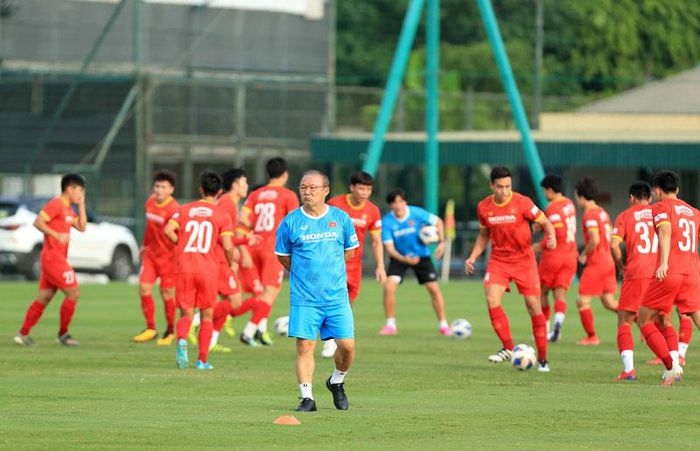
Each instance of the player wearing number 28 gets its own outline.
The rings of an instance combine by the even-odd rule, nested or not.
[[[663,378],[663,385],[671,385],[681,377],[682,371],[678,361],[678,337],[670,319],[670,314],[674,303],[681,314],[690,314],[698,310],[698,301],[700,290],[699,262],[697,248],[698,226],[700,219],[700,212],[677,197],[679,189],[679,176],[673,171],[660,171],[653,176],[651,185],[653,196],[656,201],[652,206],[653,222],[658,237],[659,249],[655,275],[642,298],[638,316],[638,323],[648,346],[664,364],[666,368]]]
[[[599,206],[596,201],[598,194],[598,186],[594,179],[584,177],[576,183],[576,202],[584,211],[582,222],[584,238],[584,248],[579,255],[579,262],[585,266],[580,280],[577,304],[582,324],[587,336],[576,343],[582,345],[599,345],[600,341],[595,331],[593,314],[590,304],[592,296],[599,296],[606,309],[616,312],[618,304],[614,297],[617,287],[615,265],[611,254],[610,245],[612,226],[608,213]]]

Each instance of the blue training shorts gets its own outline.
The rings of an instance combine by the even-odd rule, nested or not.
[[[352,309],[348,301],[328,306],[320,306],[294,305],[290,306],[289,321],[289,329],[288,336],[292,337],[311,340],[316,340],[319,334],[322,340],[334,338],[339,339],[354,338],[354,318]]]

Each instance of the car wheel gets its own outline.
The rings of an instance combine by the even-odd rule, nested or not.
[[[106,272],[109,278],[113,280],[125,280],[133,273],[134,267],[130,251],[125,246],[118,246],[115,250],[112,259],[112,261]]]
[[[40,256],[41,252],[41,246],[36,246],[29,255],[26,266],[23,272],[28,280],[37,280],[40,278],[41,270]]]

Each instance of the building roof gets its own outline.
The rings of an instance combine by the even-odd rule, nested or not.
[[[651,82],[606,99],[594,102],[578,109],[579,112],[600,113],[668,114],[700,114],[700,66],[661,80]]]

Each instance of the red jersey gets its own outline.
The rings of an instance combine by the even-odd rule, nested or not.
[[[218,274],[219,264],[217,248],[220,237],[227,235],[233,235],[233,226],[228,215],[211,203],[203,200],[182,205],[170,220],[178,225],[179,233],[177,245],[177,274],[185,274],[200,273],[214,275]]]
[[[341,209],[349,215],[353,223],[360,245],[356,250],[351,259],[354,260],[362,261],[365,235],[368,231],[371,233],[377,233],[381,232],[381,214],[379,208],[371,202],[367,201],[361,206],[355,206],[350,203],[350,195],[346,194],[336,196],[330,199],[327,203]]]
[[[165,258],[172,258],[175,246],[166,236],[163,232],[164,227],[168,221],[177,210],[179,205],[173,197],[170,197],[161,203],[157,202],[155,196],[151,195],[144,204],[146,220],[144,232],[143,243],[146,253],[154,259]]]
[[[680,199],[666,199],[655,203],[652,207],[654,225],[657,229],[661,224],[668,223],[671,227],[670,252],[668,262],[669,267],[668,274],[698,274],[699,266],[697,248],[698,226],[700,222],[700,212]]]
[[[612,234],[624,242],[626,255],[625,261],[624,280],[652,278],[657,265],[658,251],[658,238],[654,230],[653,218],[651,205],[634,205],[621,212],[616,219]]]
[[[610,248],[610,244],[612,231],[612,225],[608,214],[601,207],[597,206],[584,211],[582,227],[584,236],[584,243],[588,243],[589,239],[589,231],[597,230],[599,235],[599,243],[592,253],[587,256],[587,266],[602,265],[600,266],[614,265]]]
[[[543,255],[548,254],[577,254],[576,239],[576,209],[573,203],[570,199],[563,197],[550,203],[546,209],[545,214],[554,227],[557,246],[553,249],[549,249],[543,244],[542,249]]]
[[[531,236],[530,223],[538,220],[544,217],[544,213],[526,196],[513,192],[510,197],[502,204],[495,203],[493,195],[487,197],[478,203],[477,210],[477,215],[479,219],[480,227],[488,229],[491,242],[491,260],[496,260],[507,263],[528,259],[534,260],[534,253],[531,247]]]
[[[293,191],[281,186],[274,186],[266,185],[252,192],[246,200],[242,208],[248,212],[251,226],[254,233],[262,236],[262,241],[254,246],[250,246],[251,249],[257,249],[273,253],[275,244],[276,232],[281,221],[286,215],[300,206],[297,195]]]
[[[47,202],[39,213],[46,222],[49,228],[59,233],[69,234],[72,226],[78,218],[75,212],[71,207],[70,203],[62,197],[58,196]],[[64,244],[60,242],[55,238],[45,234],[43,246],[41,253],[41,260],[49,260],[53,258],[60,258],[66,261],[68,252],[68,243]]]

